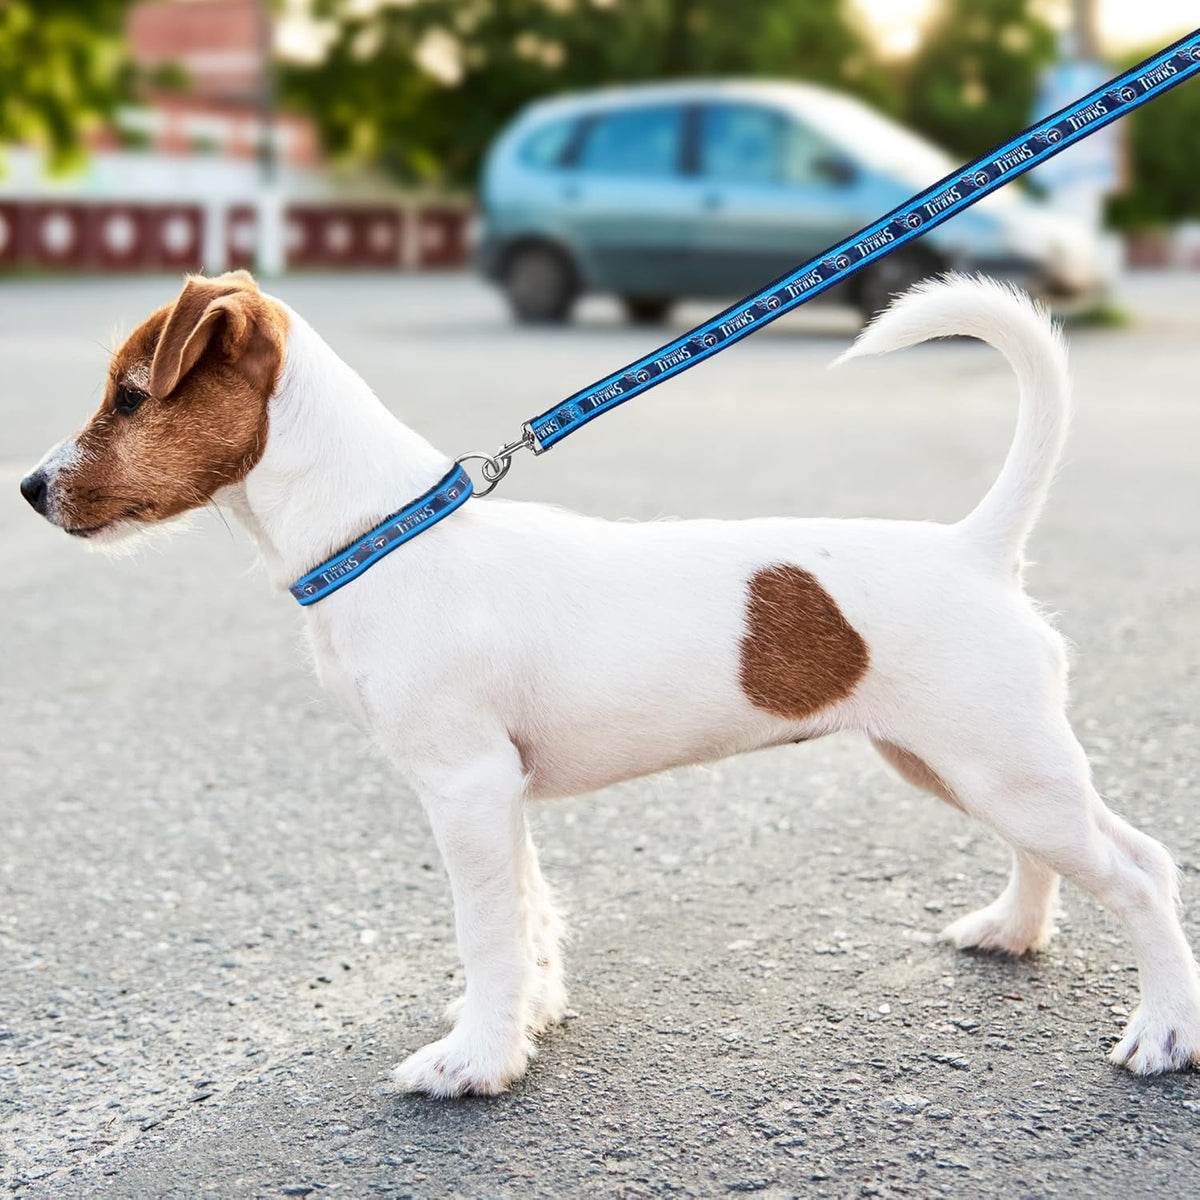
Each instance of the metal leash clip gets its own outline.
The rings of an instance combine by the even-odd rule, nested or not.
[[[538,453],[538,444],[528,423],[522,427],[522,433],[520,438],[504,445],[491,455],[481,452],[470,452],[458,457],[456,463],[464,466],[470,460],[481,460],[482,464],[480,472],[488,486],[474,488],[474,496],[479,497],[487,496],[507,474],[511,467],[513,456],[521,450],[526,449]]]

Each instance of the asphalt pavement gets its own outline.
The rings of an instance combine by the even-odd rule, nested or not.
[[[571,1019],[545,1040],[527,1079],[502,1098],[445,1103],[387,1093],[388,1069],[435,1034],[444,1004],[461,989],[446,883],[416,801],[309,675],[296,605],[268,587],[246,538],[209,512],[129,559],[94,555],[34,517],[16,494],[20,474],[93,408],[112,338],[174,295],[175,280],[8,281],[0,289],[0,1184],[22,1197],[527,1196],[1193,1196],[1200,1193],[1200,1075],[1135,1080],[1104,1058],[1137,998],[1129,944],[1090,899],[1067,888],[1059,937],[1041,957],[1018,962],[961,954],[935,940],[938,929],[1002,889],[1007,857],[986,831],[894,777],[863,742],[843,737],[670,773],[540,809],[536,818],[544,867],[570,917]],[[1182,866],[1187,931],[1200,947],[1200,628],[1200,279],[1144,276],[1125,285],[1130,326],[1071,333],[1079,412],[1064,468],[1033,545],[1029,584],[1074,644],[1073,717],[1109,803],[1172,848]],[[825,373],[856,327],[851,314],[833,309],[794,316],[606,418],[544,457],[519,461],[503,491],[611,517],[792,514],[955,519],[993,479],[1012,433],[1015,388],[1001,359],[977,345],[957,341]],[[529,416],[655,343],[598,301],[568,330],[517,331],[486,287],[466,278],[311,277],[276,286],[407,420],[451,453],[500,445]]]

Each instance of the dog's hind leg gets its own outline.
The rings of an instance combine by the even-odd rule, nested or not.
[[[396,1069],[395,1080],[403,1089],[439,1096],[498,1093],[523,1074],[534,1049],[530,1034],[535,991],[537,951],[529,902],[526,863],[527,833],[524,816],[525,779],[517,751],[507,742],[471,756],[467,767],[453,768],[437,765],[412,771],[441,853],[453,893],[457,939],[466,974],[466,992],[449,1035],[415,1052]]]
[[[1087,891],[1118,918],[1134,945],[1142,998],[1111,1058],[1139,1075],[1200,1065],[1200,975],[1177,915],[1176,871],[1170,855],[1161,845],[1109,811],[1093,787],[1085,755],[1062,712],[1036,715],[1026,711],[1016,721],[997,715],[987,726],[987,742],[969,751],[970,732],[960,727],[945,739],[941,756],[936,746],[922,747],[921,754],[960,800],[963,808],[995,829],[1017,852],[1019,873],[1039,863],[1034,889],[1049,895],[1055,872]]]
[[[1054,932],[1053,921],[1057,906],[1059,876],[1042,861],[1022,850],[1010,848],[1012,856],[1010,877],[1004,891],[992,903],[953,922],[942,931],[942,937],[961,949],[976,949],[1017,956],[1045,948]]]
[[[962,806],[945,783],[926,762],[911,752],[892,742],[874,737],[872,743],[878,752],[900,776],[913,785],[934,795],[961,810]]]
[[[1033,856],[1013,849],[1010,879],[1004,891],[993,903],[954,922],[941,935],[961,949],[974,948],[1018,956],[1045,947],[1053,932],[1052,920],[1057,905],[1058,875]],[[962,810],[962,805],[946,783],[922,759],[893,743],[876,739],[872,742],[883,758],[907,781]]]

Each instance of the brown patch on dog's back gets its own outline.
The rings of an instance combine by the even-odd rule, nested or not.
[[[869,656],[866,644],[812,574],[794,565],[777,565],[760,570],[749,580],[745,630],[740,647],[740,683],[753,705],[787,720],[801,720],[848,697],[868,668]]]

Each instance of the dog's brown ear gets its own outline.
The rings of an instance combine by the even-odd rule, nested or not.
[[[281,323],[274,306],[260,292],[251,275],[241,269],[213,278],[191,276],[167,317],[151,364],[149,393],[159,399],[169,396],[190,372],[218,336],[223,356],[264,392],[272,391],[282,354]]]

